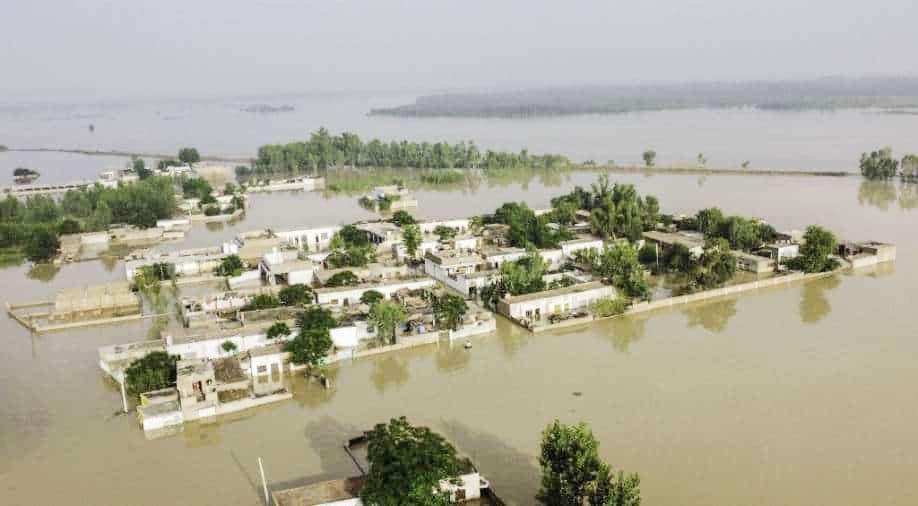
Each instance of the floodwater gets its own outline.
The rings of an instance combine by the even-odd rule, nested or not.
[[[195,146],[205,155],[253,157],[259,145],[303,139],[323,125],[332,132],[352,131],[364,138],[376,137],[385,140],[450,141],[473,140],[483,149],[528,150],[532,153],[561,153],[577,161],[593,160],[598,163],[641,164],[641,155],[646,148],[658,151],[658,164],[694,164],[699,151],[705,155],[711,168],[735,168],[748,159],[753,169],[847,170],[856,172],[860,153],[889,145],[899,153],[918,152],[918,142],[913,134],[918,126],[918,114],[888,114],[874,110],[775,112],[747,109],[670,111],[528,119],[421,119],[367,116],[369,109],[412,102],[414,96],[375,93],[371,94],[332,94],[283,97],[256,97],[216,100],[91,104],[0,104],[0,144],[17,148],[51,147],[175,154],[180,147]],[[23,166],[41,171],[40,184],[95,178],[102,169],[123,166],[124,157],[89,157],[68,154],[0,152],[0,174],[7,174],[9,185],[13,168]],[[269,114],[245,113],[242,109],[253,104],[292,105],[295,111]]]
[[[0,319],[4,342],[0,350],[0,489],[4,504],[261,504],[257,458],[262,456],[270,487],[281,487],[349,475],[356,471],[340,447],[346,438],[400,414],[440,431],[474,459],[499,493],[515,504],[533,504],[539,478],[537,459],[540,431],[552,420],[589,423],[601,443],[602,456],[616,467],[640,473],[646,505],[918,504],[914,472],[918,465],[918,370],[914,287],[918,269],[914,188],[861,182],[858,178],[709,176],[612,176],[659,197],[665,211],[686,212],[716,204],[728,212],[767,218],[780,229],[822,223],[847,238],[893,241],[898,245],[899,262],[884,268],[563,331],[532,336],[500,319],[497,333],[475,339],[473,349],[431,346],[334,366],[332,391],[293,378],[294,399],[223,419],[212,425],[189,424],[181,434],[148,442],[134,417],[119,415],[120,393],[98,368],[97,347],[146,337],[149,323],[31,336],[4,315]],[[271,223],[291,226],[346,222],[368,216],[351,195],[327,198],[320,193],[256,194],[246,219],[234,225],[196,226],[183,246],[215,244],[237,232]],[[578,172],[555,177],[443,192],[418,190],[419,215],[445,217],[489,211],[508,200],[524,200],[534,207],[546,206],[551,196],[594,181],[595,174]],[[123,278],[123,264],[95,261],[35,272],[24,265],[0,269],[3,300],[20,301],[46,297],[60,288]]]

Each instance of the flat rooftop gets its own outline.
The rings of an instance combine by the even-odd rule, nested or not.
[[[510,304],[570,294],[584,292],[601,288],[612,285],[606,285],[599,281],[594,281],[583,283],[565,287],[522,295],[514,296],[505,299],[506,303]]]
[[[665,244],[681,244],[690,248],[702,246],[704,239],[696,234],[691,234],[683,232],[678,232],[674,233],[655,231],[647,231],[642,234],[645,239]]]
[[[357,498],[364,484],[364,477],[353,477],[340,480],[331,480],[300,487],[272,492],[275,506],[311,506]]]

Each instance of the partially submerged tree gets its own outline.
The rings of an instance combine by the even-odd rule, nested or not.
[[[294,339],[285,343],[284,350],[291,353],[291,362],[298,364],[307,365],[310,370],[324,365],[325,359],[332,344],[329,330],[335,326],[336,322],[330,311],[319,306],[311,306],[297,316],[298,333]]]
[[[407,310],[399,302],[391,301],[383,301],[373,305],[368,316],[368,322],[376,328],[379,339],[384,342],[393,343],[395,339],[396,330],[400,324],[404,322],[407,317]]]
[[[360,497],[363,504],[382,506],[437,506],[450,504],[448,493],[440,489],[440,481],[456,478],[462,469],[454,447],[440,435],[425,427],[413,427],[405,417],[391,420],[388,424],[378,424],[368,434],[368,451],[367,456],[370,466]]]
[[[642,155],[645,165],[648,169],[654,167],[657,154],[654,150],[645,150]]]
[[[893,177],[897,174],[899,162],[892,156],[892,149],[888,146],[875,151],[862,154],[859,165],[862,175],[869,179],[888,179]]]
[[[446,294],[440,297],[436,297],[433,303],[433,311],[436,318],[437,322],[443,325],[450,330],[457,330],[462,323],[464,315],[468,312],[468,307],[464,299],[458,295],[450,294]]]
[[[33,229],[25,244],[25,253],[28,259],[37,262],[47,261],[56,255],[60,246],[60,242],[56,233],[50,227],[42,226]]]
[[[164,351],[154,351],[135,361],[125,370],[125,385],[128,393],[135,396],[145,392],[161,389],[174,384],[176,380],[176,364],[178,360],[177,356],[170,355]]]
[[[541,485],[536,497],[540,503],[551,506],[583,506],[585,502],[591,506],[639,506],[641,501],[639,487],[640,480],[637,474],[627,475],[620,471],[616,480],[613,476],[611,466],[602,461],[598,452],[599,444],[588,427],[582,422],[573,426],[562,424],[556,420],[543,431],[539,461],[542,471]]]
[[[800,254],[788,262],[790,267],[809,273],[825,272],[838,268],[838,261],[830,256],[835,250],[837,246],[837,239],[832,232],[816,225],[810,225],[803,236],[804,243],[800,248]]]
[[[707,239],[703,251],[692,272],[694,286],[708,289],[721,286],[734,277],[736,270],[736,258],[731,252],[727,240],[720,238]]]

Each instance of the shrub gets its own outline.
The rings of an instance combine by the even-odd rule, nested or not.
[[[379,302],[384,299],[384,295],[376,290],[368,290],[361,295],[360,302],[371,306],[374,304]]]
[[[358,284],[359,278],[350,270],[336,273],[327,280],[325,284],[326,287],[330,287],[353,286]]]
[[[152,352],[133,362],[125,371],[125,387],[130,395],[138,395],[145,392],[165,388],[175,383],[176,379],[176,363],[179,357],[170,355],[163,351]]]
[[[609,297],[607,298],[600,299],[593,303],[590,308],[594,316],[599,317],[605,317],[623,314],[630,304],[630,300],[620,297],[613,298]]]
[[[286,323],[282,322],[276,322],[269,328],[266,335],[267,339],[274,339],[280,337],[285,337],[290,335],[291,331],[289,327]]]
[[[303,284],[295,284],[283,287],[278,294],[278,298],[283,305],[290,306],[302,304],[310,301],[312,294],[311,288]]]
[[[227,340],[228,341],[224,341],[221,345],[221,347],[226,353],[231,353],[237,350],[237,345],[231,341]]]

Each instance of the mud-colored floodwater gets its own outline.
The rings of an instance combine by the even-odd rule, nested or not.
[[[617,467],[641,473],[645,505],[812,505],[917,504],[918,428],[918,318],[914,298],[918,269],[918,215],[912,188],[864,183],[855,178],[634,176],[617,177],[661,198],[665,210],[683,212],[717,204],[728,212],[764,217],[782,229],[820,222],[848,238],[897,242],[899,259],[894,266],[693,306],[535,336],[500,321],[498,333],[475,340],[471,350],[433,346],[335,367],[333,391],[293,379],[294,399],[205,426],[192,425],[173,437],[148,442],[133,416],[117,415],[121,396],[97,368],[97,346],[140,339],[147,334],[145,323],[32,337],[4,315],[0,320],[3,342],[0,352],[0,495],[2,504],[261,504],[256,457],[263,457],[271,488],[352,474],[353,466],[341,449],[343,439],[397,414],[441,431],[473,458],[501,495],[516,504],[531,504],[538,485],[537,453],[541,429],[553,419],[588,422],[600,440],[602,455]],[[368,216],[352,196],[328,198],[314,192],[254,196],[248,217],[236,225],[196,227],[184,245],[205,245],[269,223],[290,226],[345,222]],[[545,181],[513,182],[463,191],[418,191],[419,215],[444,217],[483,212],[513,198],[544,207],[551,196],[592,180],[593,174],[578,173]],[[123,264],[87,262],[42,272],[19,265],[0,270],[3,299],[16,301],[43,297],[63,287],[123,278]]]

